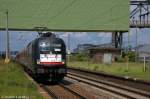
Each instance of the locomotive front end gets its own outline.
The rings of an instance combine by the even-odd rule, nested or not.
[[[62,80],[66,74],[67,73],[66,66],[66,48],[65,44],[62,39],[56,38],[41,38],[39,41],[38,45],[38,49],[36,50],[38,50],[37,63],[37,70],[38,76],[39,74],[42,78],[45,77],[43,78],[48,78],[48,80]]]

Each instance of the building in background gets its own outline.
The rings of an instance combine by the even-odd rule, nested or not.
[[[82,44],[78,45],[76,49],[74,50],[75,52],[73,53],[85,53],[89,55],[94,62],[99,62],[106,63],[111,64],[109,63],[115,62],[116,57],[120,56],[121,54],[121,49],[119,48],[115,48],[113,44],[111,43],[107,44],[101,44],[97,45],[87,44]]]
[[[77,46],[78,47],[74,49],[73,52],[74,53],[89,53],[88,50],[89,49],[97,46],[93,45],[94,44],[80,44]]]
[[[100,62],[110,64],[113,62],[115,62],[116,58],[117,57],[121,55],[121,49],[117,48],[106,48],[108,47],[104,48],[106,47],[100,48],[101,47],[97,48],[93,48],[89,49],[90,54],[89,52],[91,58],[96,62]]]

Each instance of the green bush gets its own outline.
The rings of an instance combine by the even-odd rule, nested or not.
[[[94,66],[93,70],[96,71],[98,70],[99,66],[97,65],[95,66]]]
[[[127,54],[130,62],[135,62],[135,59],[136,53],[132,51],[129,51],[128,54]]]
[[[148,62],[147,63],[146,67],[149,72],[150,70],[150,61]]]
[[[88,54],[83,54],[79,53],[79,54],[72,55],[70,58],[70,61],[88,61],[89,59],[89,58]]]
[[[136,53],[133,51],[129,51],[128,53],[124,52],[122,52],[122,56],[117,57],[116,60],[118,62],[124,62],[127,55],[129,59],[129,62],[135,62]]]
[[[125,52],[122,52],[122,57],[125,58],[126,54]]]
[[[124,62],[126,60],[121,56],[117,57],[116,58],[116,62]]]

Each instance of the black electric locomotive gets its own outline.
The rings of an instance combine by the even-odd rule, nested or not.
[[[25,69],[27,69],[29,73],[30,73],[35,77],[38,79],[42,79],[52,81],[59,81],[63,79],[66,74],[67,70],[66,69],[66,47],[64,41],[61,39],[56,37],[54,34],[50,33],[45,33],[47,34],[40,35],[42,36],[38,38],[29,43],[27,47],[16,56],[16,60],[20,63],[24,65]]]

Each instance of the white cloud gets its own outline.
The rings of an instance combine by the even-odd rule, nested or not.
[[[64,33],[59,36],[63,37],[68,37],[68,34],[66,33]]]
[[[63,33],[59,33],[57,34],[61,36],[59,37],[66,38],[67,38],[69,33],[71,35],[74,33],[72,32],[61,32]]]
[[[73,36],[80,38],[80,37],[84,37],[88,35],[88,33],[86,32],[77,32],[73,34],[75,35]]]
[[[111,37],[111,33],[99,32],[101,33],[97,33],[97,37]]]

